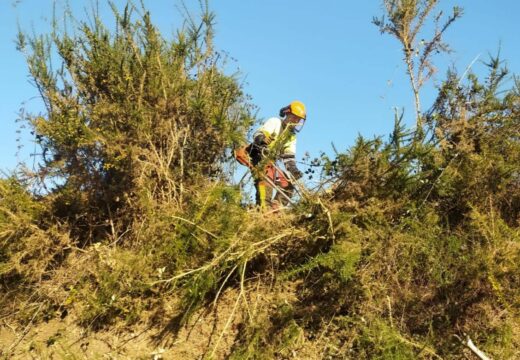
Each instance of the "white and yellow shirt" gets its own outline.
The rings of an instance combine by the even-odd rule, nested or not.
[[[254,134],[254,138],[261,134],[273,140],[269,146],[271,148],[280,149],[280,155],[282,158],[291,157],[295,158],[296,152],[296,135],[288,130],[284,131],[282,128],[282,120],[277,117],[270,117]],[[283,139],[279,137],[283,132]]]

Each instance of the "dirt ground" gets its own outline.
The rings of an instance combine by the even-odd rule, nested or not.
[[[62,319],[55,319],[25,327],[4,321],[0,323],[0,359],[154,359],[178,359],[187,360],[210,359],[215,360],[228,358],[233,350],[245,322],[270,308],[276,303],[294,304],[299,302],[294,293],[297,284],[293,283],[276,292],[254,285],[242,294],[239,289],[229,288],[222,293],[216,305],[210,304],[193,315],[189,323],[179,328],[176,320],[180,314],[175,314],[176,304],[165,305],[160,318],[154,317],[153,322],[148,314],[143,314],[143,318],[149,319],[146,323],[134,325],[130,328],[117,324],[105,330],[89,331],[78,325],[73,313]],[[329,345],[323,334],[317,339],[311,340],[300,334],[295,348],[286,353],[280,358],[306,360],[323,358],[324,345]]]
[[[238,308],[233,312],[237,291],[230,291],[223,295],[217,307],[212,311],[205,310],[195,314],[189,324],[179,329],[173,330],[167,320],[159,326],[141,325],[134,326],[131,331],[123,329],[117,331],[113,328],[108,331],[87,332],[82,328],[76,325],[73,316],[69,315],[63,320],[55,319],[24,328],[7,323],[0,324],[0,359],[188,359],[198,359],[207,358],[212,354],[215,359],[225,358],[231,348],[237,333],[237,326],[240,321],[240,312]],[[233,313],[232,321],[228,321]]]

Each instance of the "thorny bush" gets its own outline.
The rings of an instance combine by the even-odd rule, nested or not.
[[[489,74],[483,83],[472,73],[463,79],[450,70],[430,111],[420,115],[421,137],[403,127],[402,114],[396,113],[394,130],[388,140],[360,138],[350,150],[322,160],[326,192],[304,195],[291,211],[268,215],[246,209],[240,191],[226,181],[226,157],[232,145],[242,140],[251,123],[251,108],[236,79],[225,74],[212,47],[212,14],[206,11],[200,25],[189,21],[172,42],[161,38],[146,12],[135,22],[131,5],[121,14],[114,9],[116,24],[113,33],[95,17],[93,23],[74,22],[76,33],[54,31],[49,38],[19,36],[19,47],[26,53],[30,71],[47,107],[47,113],[27,118],[43,151],[37,177],[47,189],[32,195],[23,180],[7,179],[0,182],[0,277],[6,314],[36,307],[44,317],[74,313],[85,328],[109,327],[121,321],[128,325],[141,321],[165,327],[161,334],[174,333],[197,312],[218,302],[223,293],[233,289],[238,293],[229,323],[239,330],[228,355],[233,358],[338,358],[377,359],[440,358],[455,359],[467,356],[459,340],[468,335],[491,356],[498,358],[520,357],[520,231],[520,148],[519,135],[520,83],[504,91],[507,72],[497,57],[488,62]],[[53,72],[50,56],[55,50],[64,64]],[[25,313],[17,319],[34,321],[38,312]]]

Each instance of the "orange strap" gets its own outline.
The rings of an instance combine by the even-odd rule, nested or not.
[[[246,150],[247,145],[234,150],[234,156],[237,161],[241,164],[251,169],[253,168],[249,155]]]

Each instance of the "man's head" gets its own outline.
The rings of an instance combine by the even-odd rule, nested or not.
[[[289,105],[285,107],[280,110],[280,116],[284,117],[283,122],[284,126],[291,126],[291,129],[295,132],[299,132],[303,126],[305,122],[306,118],[306,110],[305,106],[302,102],[298,101],[292,101]]]

